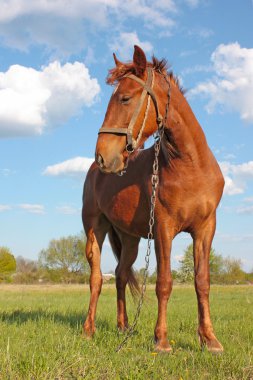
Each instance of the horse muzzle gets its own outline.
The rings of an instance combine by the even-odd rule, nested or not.
[[[100,170],[104,173],[113,173],[117,174],[122,172],[124,170],[125,166],[124,160],[122,155],[116,155],[118,156],[111,158],[113,159],[106,159],[99,153],[97,153],[95,157],[95,160]]]

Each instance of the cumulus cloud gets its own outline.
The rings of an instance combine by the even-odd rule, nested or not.
[[[83,63],[78,62],[61,65],[57,60],[44,67],[39,71],[32,68],[16,65],[11,66],[6,72],[0,72],[0,137],[21,136],[35,135],[42,134],[46,128],[52,128],[67,120],[72,116],[80,112],[83,106],[91,106],[100,90],[97,80],[91,78],[88,70]]]
[[[229,195],[243,194],[247,187],[248,182],[253,179],[253,161],[246,162],[241,164],[232,164],[227,161],[219,162],[225,181],[225,185],[224,194]],[[43,175],[63,177],[70,177],[74,178],[83,179],[90,167],[94,160],[93,158],[81,157],[77,157],[49,166],[43,171]]]
[[[244,193],[247,186],[248,181],[253,179],[253,161],[248,162],[240,164],[232,164],[228,162],[224,161],[219,163],[225,179],[225,185],[224,194],[231,195],[241,194]]]
[[[1,9],[0,22],[9,22],[19,17],[26,15],[39,14],[43,14],[47,15],[54,14],[65,17],[75,19],[80,17],[80,13],[84,15],[86,10],[87,16],[95,18],[98,14],[98,18],[101,13],[105,11],[103,4],[113,5],[114,1],[95,1],[97,0],[90,1],[88,0],[84,2],[80,0],[72,0],[72,6],[67,6],[70,4],[65,0],[58,0],[54,1],[48,0],[42,0],[30,3],[25,0],[7,0],[2,5]],[[96,15],[91,11],[95,9],[94,5],[99,3],[102,5],[100,9],[97,9],[97,13]]]
[[[175,2],[172,0],[158,0],[148,1],[136,0],[132,0],[130,5],[128,0],[128,2],[124,2],[120,0],[116,0],[117,4],[115,8],[118,12],[122,12],[122,15],[125,15],[126,19],[129,16],[139,19],[142,18],[146,25],[150,27],[154,26],[158,26],[162,29],[163,28],[170,28],[175,24],[171,17],[171,13],[177,13],[177,8]]]
[[[122,32],[117,39],[115,39],[113,43],[110,44],[110,49],[115,52],[119,53],[120,58],[124,60],[130,60],[133,54],[133,46],[136,45],[140,46],[145,52],[146,53],[152,51],[153,47],[148,41],[140,41],[140,40],[136,32],[134,31],[135,32],[126,33]]]
[[[234,174],[243,178],[248,179],[253,179],[253,161],[250,161],[245,163],[237,165],[232,165],[233,167]]]
[[[7,211],[11,209],[11,206],[7,205],[0,204],[0,212],[2,212]]]
[[[139,16],[144,16],[145,20],[151,21],[154,23],[162,22],[167,24],[164,11],[176,12],[176,6],[174,0],[157,0],[151,1],[131,0],[130,4],[125,4],[120,0],[72,0],[70,8],[68,0],[58,0],[54,1],[48,0],[43,0],[28,3],[27,0],[8,0],[1,6],[0,22],[6,23],[14,20],[19,17],[31,15],[54,15],[68,19],[72,19],[76,20],[82,18],[95,21],[106,24],[111,13],[115,14],[121,10],[124,9],[127,15],[138,17]],[[199,0],[187,0],[187,2],[195,3]],[[156,15],[159,20],[151,20]],[[158,8],[163,11],[161,13],[155,10]]]
[[[45,213],[44,206],[40,204],[20,204],[19,207],[20,208],[30,213],[35,214],[43,214]]]
[[[211,56],[211,59],[215,73],[215,76],[209,80],[198,84],[189,94],[196,95],[203,94],[207,96],[209,99],[207,106],[207,112],[213,112],[216,107],[220,106],[226,109],[239,112],[241,119],[249,123],[253,123],[253,109],[252,104],[253,82],[253,48],[243,48],[237,42],[226,45],[222,44],[218,46]]]
[[[119,0],[72,0],[71,4],[65,0],[44,0],[29,2],[26,0],[7,0],[1,5],[0,22],[0,35],[5,44],[16,48],[26,50],[32,45],[39,44],[56,53],[66,55],[77,53],[83,50],[89,40],[89,34],[91,30],[104,30],[111,37],[114,29],[117,31],[124,26],[124,22],[129,23],[129,18],[137,19],[144,23],[150,27],[157,26],[161,29],[170,29],[175,24],[170,15],[175,13],[177,9],[174,0],[157,0],[151,1],[133,0],[126,2]]]
[[[49,166],[45,169],[43,173],[44,175],[55,176],[72,177],[83,178],[84,174],[86,174],[94,160],[93,158],[80,157],[76,157],[71,159],[70,159],[54,165]]]

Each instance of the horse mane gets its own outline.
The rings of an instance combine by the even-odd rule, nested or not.
[[[106,83],[112,85],[116,85],[124,75],[129,74],[133,74],[137,76],[141,74],[137,66],[133,62],[125,63],[120,62],[117,66],[109,70],[108,75],[106,79]],[[151,67],[157,72],[166,75],[177,85],[181,93],[184,95],[185,91],[180,84],[178,77],[176,76],[170,68],[166,59],[158,60],[154,55],[152,58],[152,62],[148,62],[146,66]]]
[[[169,127],[164,129],[164,140],[168,157],[169,162],[171,162],[171,160],[177,158],[181,158],[182,156],[180,151],[175,141],[171,128],[170,129]]]

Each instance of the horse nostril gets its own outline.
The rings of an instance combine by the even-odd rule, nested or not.
[[[96,161],[99,167],[102,168],[104,167],[104,162],[103,157],[99,154],[97,154],[96,157]]]

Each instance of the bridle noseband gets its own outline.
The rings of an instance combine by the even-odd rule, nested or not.
[[[166,109],[165,116],[164,120],[159,111],[158,103],[155,94],[153,90],[153,77],[154,73],[152,68],[148,67],[147,70],[147,78],[146,83],[141,79],[133,74],[126,74],[121,78],[128,78],[134,80],[143,86],[143,90],[139,100],[139,102],[133,114],[129,124],[127,128],[109,127],[100,127],[98,134],[105,133],[115,134],[126,135],[127,141],[126,146],[126,150],[130,155],[137,147],[138,143],[140,140],[145,126],[146,118],[149,106],[149,102],[148,102],[143,122],[140,130],[136,139],[133,136],[133,130],[134,126],[142,108],[146,95],[150,96],[153,102],[155,108],[156,114],[156,122],[159,130],[163,128],[165,119],[166,123],[170,97],[170,83],[167,79],[163,73],[164,77],[166,81],[169,85],[168,98],[168,102],[166,105]]]

